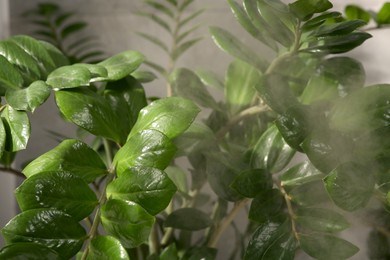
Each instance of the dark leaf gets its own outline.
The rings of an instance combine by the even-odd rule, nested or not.
[[[327,0],[299,0],[289,4],[290,11],[294,13],[300,20],[306,20],[316,13],[321,13],[333,7],[332,3]]]
[[[4,247],[0,251],[0,259],[15,260],[19,259],[40,260],[44,259],[57,260],[61,260],[62,258],[57,252],[43,245],[37,243],[23,242],[21,243],[10,244]]]
[[[268,190],[260,190],[252,202],[248,216],[249,219],[258,223],[263,223],[269,220],[275,221],[279,221],[284,220],[285,216],[285,212],[283,211],[284,199],[282,195],[278,189],[270,189]]]
[[[316,28],[327,21],[329,19],[335,19],[341,17],[341,13],[337,12],[331,12],[327,13],[321,14],[309,20],[302,25],[302,30],[304,31],[308,31],[312,30]]]
[[[288,186],[301,185],[312,181],[321,180],[324,176],[324,174],[317,169],[308,161],[302,163],[300,163],[287,170],[287,171],[282,174],[281,179],[281,184],[284,186]]]
[[[319,27],[313,32],[314,36],[319,37],[329,36],[346,35],[353,32],[354,31],[358,28],[363,26],[367,24],[364,21],[360,20],[353,20],[349,21],[346,21],[333,24],[325,25],[323,25]]]
[[[328,209],[316,208],[305,208],[299,207],[296,213],[295,221],[301,226],[310,230],[321,232],[338,232],[344,230],[350,226],[348,222],[344,217],[344,216],[334,211]]]
[[[167,218],[164,223],[164,227],[171,227],[177,229],[193,231],[204,229],[210,227],[213,223],[209,216],[205,213],[197,209],[193,208],[181,208],[171,213]]]
[[[272,183],[273,185],[271,174],[266,171],[262,169],[252,169],[243,172],[238,175],[235,179],[231,185],[233,189],[242,195],[248,198],[253,198],[255,197],[264,190],[268,190],[272,188]]]
[[[69,36],[80,31],[86,27],[87,25],[87,23],[83,22],[75,22],[70,24],[69,24],[64,27],[61,31],[61,37],[62,39],[66,39]]]

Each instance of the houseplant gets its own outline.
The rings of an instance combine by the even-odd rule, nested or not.
[[[201,259],[216,258],[216,244],[227,227],[232,224],[236,234],[239,255],[233,257],[249,259],[293,259],[298,249],[318,259],[345,259],[355,254],[359,249],[336,234],[350,225],[333,203],[344,210],[351,211],[365,207],[372,197],[377,197],[384,206],[388,204],[387,186],[389,85],[364,87],[364,71],[358,60],[337,56],[356,47],[369,38],[369,34],[356,30],[365,24],[362,20],[343,20],[340,13],[328,11],[332,5],[326,0],[299,0],[288,5],[278,1],[244,0],[242,5],[230,0],[229,4],[244,29],[275,53],[274,60],[266,60],[240,42],[232,33],[217,27],[210,27],[211,35],[220,47],[238,59],[230,65],[224,82],[182,68],[175,71],[169,76],[174,95],[185,96],[158,100],[147,107],[141,88],[135,79],[128,76],[143,60],[138,53],[127,52],[96,65],[81,65],[65,66],[60,54],[44,43],[33,43],[46,49],[51,59],[61,57],[45,75],[39,70],[25,70],[33,65],[26,60],[7,57],[26,76],[37,75],[55,89],[58,107],[67,119],[95,135],[103,145],[106,158],[104,162],[96,152],[77,140],[66,140],[57,147],[33,161],[22,172],[29,178],[15,191],[22,211],[2,231],[9,244],[0,251],[0,256],[7,259],[29,253],[33,259],[71,257],[86,245],[78,256],[82,259]],[[213,212],[197,207],[206,201],[201,189],[207,182],[217,196]],[[232,221],[239,211],[250,203],[249,226],[241,231]],[[12,103],[5,92],[7,102],[3,123],[12,126],[13,118],[9,111],[34,109],[19,106],[21,102]],[[191,186],[187,182],[183,168],[169,161],[175,156],[187,156],[191,169]],[[188,99],[211,111],[205,120],[189,126],[199,110]],[[218,102],[208,93],[206,85],[223,86],[224,99]],[[88,235],[78,222],[95,211]],[[296,152],[305,153],[310,161],[288,165]],[[191,1],[158,1],[166,6],[178,6]],[[14,127],[5,128],[7,137],[20,137]],[[19,139],[4,146],[6,150],[19,149]],[[191,239],[192,231],[205,230],[199,239]],[[102,86],[88,86],[93,81],[110,81]],[[3,45],[21,41],[27,38],[12,38]],[[93,192],[85,182],[94,182],[96,188]],[[44,71],[47,57],[35,57],[42,62]],[[4,69],[16,69],[4,61]],[[14,84],[19,76],[6,80]],[[117,120],[117,114],[126,120]],[[30,76],[26,81],[37,80]]]

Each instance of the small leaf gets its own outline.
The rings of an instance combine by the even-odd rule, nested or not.
[[[233,189],[242,195],[248,198],[253,198],[255,197],[264,190],[268,190],[272,188],[272,179],[270,174],[266,171],[262,169],[253,169],[242,172],[235,179],[231,185]]]
[[[275,189],[269,190],[261,190],[252,201],[250,209],[248,216],[249,219],[258,223],[263,223],[269,220],[275,221],[279,221],[285,219],[285,214],[283,211],[284,200],[282,195],[279,190]]]
[[[90,215],[98,204],[98,203],[95,193],[89,188],[88,184],[81,179],[68,172],[60,171],[62,172],[43,172],[35,175],[25,180],[15,191],[17,201],[22,211],[40,208],[54,208],[62,211],[68,214],[77,220],[81,220]]]
[[[20,243],[10,244],[4,247],[0,251],[0,259],[6,259],[10,260],[23,259],[37,260],[46,259],[57,260],[61,260],[62,258],[57,252],[43,245],[37,243],[24,242]]]
[[[157,79],[157,77],[153,72],[144,70],[138,70],[132,73],[131,72],[131,76],[135,78],[138,82],[143,83],[148,83],[153,81]]]
[[[350,226],[347,220],[340,214],[334,211],[328,209],[316,208],[305,208],[299,207],[296,212],[296,217],[295,219],[298,224],[307,229],[320,232],[338,232],[344,230]]]
[[[97,236],[91,240],[87,257],[87,260],[102,259],[128,260],[130,260],[126,250],[117,239],[111,236]]]
[[[131,137],[121,149],[116,154],[113,161],[113,164],[116,168],[117,175],[121,176],[124,171],[130,167],[139,166],[153,167],[161,170],[165,169],[170,163],[176,152],[176,148],[173,144],[170,139],[160,132],[156,130],[151,129],[141,131]]]
[[[217,27],[210,27],[210,32],[214,41],[222,50],[235,57],[250,64],[261,71],[265,71],[268,65],[266,61],[262,60],[259,56],[248,47],[246,46],[231,33],[221,28]]]
[[[93,181],[98,177],[107,174],[107,170],[105,165],[98,154],[84,143],[80,141],[72,139],[61,142],[58,146],[46,153],[40,156],[30,163],[24,168],[23,172],[28,178],[41,172],[52,171],[64,171],[69,172],[81,178],[88,183]]]
[[[148,214],[142,207],[135,203],[118,200],[110,199],[101,207],[101,219],[103,226],[107,233],[118,239],[125,248],[132,248],[137,247],[143,243],[147,242],[151,230],[154,223],[154,217]]]
[[[345,14],[348,20],[353,20],[357,19],[362,20],[368,24],[371,18],[371,14],[359,6],[351,4],[345,7]]]
[[[1,118],[3,122],[7,138],[6,139],[5,151],[14,152],[25,149],[27,145],[30,135],[31,130],[30,126],[30,122],[26,112],[16,110],[10,106],[8,106],[1,112]]]
[[[300,163],[287,170],[281,177],[281,183],[283,186],[287,186],[300,185],[313,181],[317,180],[321,180],[324,176],[324,174],[318,170],[308,161],[305,162],[301,163]]]
[[[64,13],[60,15],[55,19],[55,22],[56,26],[60,27],[58,26],[60,26],[67,20],[74,15],[76,14],[73,13]]]
[[[144,2],[146,3],[146,4],[154,8],[156,11],[161,12],[172,18],[174,18],[174,14],[171,9],[170,9],[164,5],[156,1],[148,0]]]
[[[72,65],[70,66],[64,66],[57,69],[52,72],[47,78],[46,83],[56,90],[62,89],[75,88],[82,86],[89,86],[91,78],[91,74],[89,70],[82,66]]]
[[[289,4],[289,6],[290,10],[301,20],[306,20],[316,13],[321,13],[333,7],[332,3],[327,0],[299,0]]]
[[[46,246],[55,251],[64,258],[70,258],[76,254],[81,249],[83,242],[87,237],[85,231],[79,223],[68,215],[56,209],[34,209],[23,212],[15,217],[2,229],[2,233],[7,243],[34,242]]]
[[[353,211],[363,207],[367,204],[373,193],[375,184],[372,175],[368,174],[369,171],[359,165],[351,163],[346,163],[341,165],[331,172],[324,180],[326,188],[331,198],[337,206],[348,211]]]
[[[332,259],[347,259],[351,257],[356,254],[360,249],[347,241],[331,235],[325,235],[317,234],[309,235],[299,234],[299,238],[301,249],[309,255],[317,259],[325,260]]]
[[[199,9],[201,10],[197,10],[190,14],[179,22],[179,27],[183,27],[189,22],[197,17],[205,11],[205,9]]]
[[[169,53],[169,50],[166,44],[158,38],[152,35],[146,33],[138,32],[136,34],[147,40],[152,43],[159,47],[167,53]]]
[[[146,17],[150,19],[157,25],[161,27],[167,31],[169,33],[173,32],[172,31],[171,26],[170,28],[169,22],[165,21],[164,19],[159,16],[152,13],[142,12],[138,12],[135,14]]]
[[[176,137],[187,129],[199,112],[199,109],[189,100],[178,97],[170,97],[155,101],[150,104],[141,110],[137,121],[129,135],[128,140],[134,135],[139,132],[146,129],[158,130],[171,139]]]
[[[386,259],[390,254],[388,237],[384,234],[381,232],[377,230],[371,230],[369,234],[367,239],[368,249],[368,254],[367,254],[370,259]]]
[[[390,3],[388,2],[386,2],[381,8],[378,13],[376,17],[376,21],[378,25],[383,25],[390,24]]]
[[[127,76],[137,69],[141,65],[145,58],[142,54],[136,51],[126,51],[115,55],[97,64],[106,68],[108,72],[108,80],[113,80],[113,81],[121,79]]]
[[[6,92],[6,99],[8,104],[12,107],[17,110],[21,110],[34,112],[35,109],[41,105],[46,101],[50,94],[50,89],[48,85],[43,81],[36,81],[26,88],[22,89],[11,89]]]
[[[143,166],[139,167],[130,168],[125,171],[116,179],[108,185],[106,193],[108,198],[119,199],[127,201],[131,201],[136,203],[143,207],[150,215],[156,215],[167,207],[176,191],[177,190],[175,185],[163,171],[153,168]]]
[[[259,227],[257,229],[250,240],[244,256],[244,260],[261,259],[276,259],[293,260],[295,255],[296,247],[296,241],[292,233],[290,225],[287,220],[284,224],[267,221]]]
[[[164,223],[164,227],[169,227],[177,229],[192,231],[201,230],[210,227],[213,223],[209,216],[205,213],[197,209],[193,208],[181,208],[171,213],[167,218]]]
[[[64,27],[61,31],[61,37],[63,40],[67,38],[70,35],[78,32],[85,28],[87,25],[87,23],[83,22],[75,22],[70,24],[69,24]]]
[[[190,48],[195,45],[195,44],[201,40],[203,39],[201,38],[195,38],[182,43],[173,51],[171,55],[173,60],[175,60],[175,61],[184,53]]]

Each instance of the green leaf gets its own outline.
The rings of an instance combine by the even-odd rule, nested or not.
[[[55,19],[55,25],[59,27],[63,25],[63,23],[71,17],[75,15],[75,13],[64,13],[60,15]]]
[[[182,5],[179,5],[179,9],[177,10],[181,11],[185,10],[188,6],[194,2],[194,0],[182,0],[184,1],[180,4]]]
[[[386,259],[390,254],[388,237],[384,234],[378,230],[371,230],[369,234],[367,239],[368,247],[368,254],[367,254],[370,259]]]
[[[49,43],[44,41],[39,41],[39,42],[46,50],[49,54],[55,65],[55,67],[59,67],[67,65],[69,65],[69,61],[67,57],[59,50],[56,47]]]
[[[62,89],[75,88],[82,86],[89,86],[91,78],[91,74],[89,70],[83,66],[71,65],[69,66],[64,66],[57,69],[52,72],[47,78],[46,83],[56,90]]]
[[[35,109],[41,105],[46,101],[50,94],[50,89],[48,85],[43,81],[36,81],[26,88],[22,89],[9,89],[6,93],[6,99],[8,104],[12,107],[17,110],[21,110],[34,112]]]
[[[29,119],[26,112],[16,110],[10,106],[6,106],[6,108],[2,111],[1,116],[7,137],[6,140],[5,150],[10,152],[14,152],[25,149],[27,145],[31,130],[30,125]]]
[[[187,129],[200,111],[190,100],[178,97],[170,97],[155,101],[150,104],[141,110],[137,121],[129,135],[128,140],[134,135],[139,132],[146,129],[158,130],[171,139],[176,137]]]
[[[305,31],[309,31],[318,28],[318,26],[319,26],[324,23],[329,19],[335,19],[341,17],[341,13],[337,12],[328,12],[330,13],[325,13],[317,16],[309,20],[302,25],[302,30]]]
[[[375,183],[371,174],[369,174],[370,171],[359,165],[352,163],[346,163],[341,165],[331,172],[324,180],[326,189],[334,203],[341,208],[348,211],[353,211],[363,207],[368,203],[373,193]]]
[[[167,218],[164,223],[164,227],[169,227],[177,229],[192,231],[201,230],[210,227],[213,223],[209,216],[205,213],[197,209],[193,208],[181,208],[171,213]]]
[[[158,38],[152,35],[145,33],[140,32],[136,32],[136,34],[147,40],[152,43],[159,47],[167,53],[169,53],[169,49],[167,45],[162,41]]]
[[[87,25],[87,23],[85,22],[76,22],[68,24],[63,28],[62,28],[61,32],[61,36],[62,40],[64,40],[69,36],[80,31],[86,27]]]
[[[164,5],[156,1],[148,0],[144,2],[146,3],[146,4],[152,7],[157,11],[163,13],[172,18],[174,18],[174,14],[171,9]]]
[[[87,257],[87,260],[103,259],[106,260],[110,259],[121,260],[128,260],[130,259],[125,248],[121,244],[115,237],[109,236],[97,236],[91,240]]]
[[[290,225],[287,220],[284,224],[267,221],[259,227],[257,229],[250,240],[244,256],[244,260],[260,259],[264,260],[269,259],[276,259],[293,260],[295,255],[296,247],[296,241],[292,233]]]
[[[319,27],[313,32],[314,36],[319,37],[330,36],[345,35],[351,33],[360,27],[366,25],[365,21],[359,20],[354,20],[350,21],[346,21],[333,24],[325,25],[323,25]]]
[[[231,189],[232,188],[243,196],[249,198],[253,198],[257,196],[261,191],[271,189],[273,184],[271,175],[263,169],[251,169],[241,173],[236,177],[231,185]]]
[[[113,81],[121,79],[127,76],[137,69],[141,65],[145,58],[142,54],[136,51],[126,51],[115,55],[97,64],[106,68],[108,72],[108,79]]]
[[[233,115],[245,108],[253,102],[256,93],[255,86],[261,79],[261,77],[258,71],[247,63],[237,60],[229,65],[225,81],[225,98],[229,105],[230,112]]]
[[[215,73],[209,70],[204,69],[200,68],[199,70],[198,68],[195,72],[200,79],[204,85],[218,89],[224,89],[224,85],[223,80],[219,78],[219,76]]]
[[[371,17],[370,13],[365,10],[359,6],[357,5],[350,4],[345,7],[345,14],[348,20],[353,20],[357,19],[362,20],[367,23],[370,21]]]
[[[187,38],[187,36],[188,36],[200,27],[200,25],[196,25],[179,34],[176,39],[177,43],[180,44],[183,40]],[[202,11],[201,9],[200,11]]]
[[[378,13],[376,17],[376,21],[379,26],[382,25],[390,24],[390,3],[388,2],[386,2],[381,8]]]
[[[122,120],[117,113],[106,99],[98,94],[86,88],[76,88],[74,89],[70,89],[58,91],[55,94],[56,102],[62,114],[69,120],[78,126],[95,135],[104,137],[112,140],[120,144],[124,144],[128,133],[127,131],[123,131],[123,127],[116,127],[122,125]]]
[[[165,30],[169,33],[173,32],[172,31],[171,26],[170,28],[169,22],[165,21],[164,19],[159,16],[152,13],[142,12],[138,12],[135,14],[149,18],[152,21],[157,25],[164,29]]]
[[[267,169],[271,173],[276,173],[282,170],[291,160],[295,153],[295,150],[290,147],[284,140],[277,127],[273,124],[265,131],[256,144],[253,149],[251,156],[251,165],[255,168],[260,168]]]
[[[208,91],[199,78],[195,73],[188,69],[182,68],[176,70],[171,74],[170,79],[171,85],[173,90],[175,94],[192,100],[201,106],[211,108],[216,110],[220,109],[217,103]]]
[[[308,183],[302,184],[295,187],[288,192],[290,200],[300,206],[307,207],[315,207],[319,205],[317,204],[324,203],[330,203],[329,197],[325,190],[324,185],[322,181],[313,181]]]
[[[81,248],[84,240],[87,238],[86,233],[82,226],[75,220],[71,217],[63,212],[56,209],[34,209],[23,212],[15,217],[2,229],[2,233],[7,243],[34,242],[46,246],[55,251],[63,258],[70,258],[76,254]]]
[[[154,217],[148,214],[142,207],[135,203],[121,200],[110,199],[101,207],[101,220],[104,228],[109,234],[118,239],[125,248],[132,248],[140,246],[143,243],[147,242],[151,230],[154,223]]]
[[[8,89],[18,89],[23,87],[23,85],[24,81],[22,76],[12,63],[10,63],[7,59],[0,55],[0,64],[1,68],[0,73],[0,94],[3,96]]]
[[[316,13],[321,13],[333,7],[332,3],[327,0],[299,0],[289,4],[290,11],[296,15],[300,20],[306,20]]]
[[[6,137],[7,135],[6,130],[4,124],[2,120],[0,120],[0,157],[2,160],[4,156],[2,155],[9,153],[5,151],[6,143]],[[2,164],[6,166],[11,166],[11,163],[7,164],[2,161]]]
[[[130,167],[139,166],[151,167],[163,170],[169,165],[176,152],[176,148],[168,137],[155,129],[141,131],[131,137],[121,149],[116,154],[113,161],[113,165],[115,165],[117,175],[121,176],[123,172]]]
[[[263,223],[269,220],[275,221],[279,221],[285,219],[285,213],[283,210],[284,200],[282,195],[278,189],[272,189],[268,190],[263,190],[259,191],[255,198],[252,201],[248,216],[249,219],[258,223]]]
[[[301,226],[310,230],[321,232],[338,232],[344,230],[350,226],[347,220],[340,214],[334,211],[328,209],[318,208],[305,208],[299,207],[295,213],[296,215],[295,219],[297,223]]]
[[[71,139],[62,142],[57,147],[40,156],[30,163],[24,168],[23,173],[29,178],[41,172],[52,171],[62,171],[71,172],[72,174],[81,178],[88,183],[93,181],[98,177],[107,174],[107,170],[105,165],[98,154],[84,143],[80,141]]]
[[[142,166],[143,167],[130,168],[123,172],[120,176],[108,185],[106,192],[108,197],[115,199],[119,199],[127,201],[131,201],[136,203],[143,207],[149,214],[156,215],[167,207],[176,191],[177,190],[175,185],[164,172],[158,169]]]
[[[192,39],[184,42],[179,45],[172,53],[171,55],[173,60],[175,61],[182,55],[190,48],[193,46],[203,38],[200,37],[198,38]]]
[[[24,243],[20,243],[10,244],[4,247],[0,251],[0,259],[15,260],[20,259],[39,260],[46,259],[57,260],[61,260],[62,258],[57,252],[43,245],[36,243]]]
[[[71,173],[62,171],[58,172],[52,172],[43,172],[30,177],[23,182],[15,191],[16,198],[21,209],[23,211],[40,208],[54,208],[62,211],[68,214],[77,220],[81,220],[90,215],[97,205],[98,203],[95,193],[91,190],[86,182]]]
[[[205,11],[205,9],[199,9],[201,10],[197,10],[191,13],[179,22],[179,27],[183,27],[189,22],[197,17]],[[179,40],[178,41],[179,43]]]
[[[218,46],[220,48],[224,51],[233,56],[241,60],[250,64],[261,71],[265,71],[268,65],[266,61],[261,59],[258,55],[238,39],[234,35],[227,31],[221,28],[217,27],[210,27],[209,29],[213,39]]]
[[[334,259],[347,259],[351,257],[356,254],[360,249],[347,241],[339,238],[335,236],[330,235],[312,234],[314,235],[299,234],[299,238],[301,249],[309,255],[317,259],[323,260]]]
[[[178,251],[175,244],[176,243],[172,243],[161,252],[160,256],[160,260],[179,260]]]
[[[92,82],[101,81],[106,79],[108,75],[108,72],[105,67],[101,66],[102,65],[90,64],[81,63],[77,63],[72,66],[82,67],[88,69],[90,73],[90,82]],[[82,60],[82,58],[79,59]]]
[[[148,83],[153,81],[157,79],[157,76],[152,72],[144,70],[138,70],[132,73],[131,72],[131,76],[135,78],[138,82],[143,83]]]
[[[332,129],[334,129],[345,132],[364,132],[389,125],[389,120],[388,116],[390,112],[390,85],[382,84],[384,85],[377,85],[363,88],[355,92],[336,102],[331,111],[329,117],[330,122],[329,124]]]
[[[282,174],[281,179],[281,184],[284,186],[289,186],[300,185],[313,181],[317,180],[321,180],[324,176],[324,174],[317,169],[308,161],[306,161],[298,164],[292,167]]]
[[[179,191],[184,193],[188,193],[189,189],[187,181],[187,172],[186,172],[179,167],[177,166],[168,166],[165,170],[165,172],[167,175],[172,181]]]

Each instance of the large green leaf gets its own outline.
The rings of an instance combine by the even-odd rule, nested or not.
[[[258,228],[252,236],[245,253],[244,260],[253,260],[257,259],[261,260],[274,259],[283,259],[285,260],[294,259],[296,248],[296,241],[292,233],[291,228],[289,220],[282,224],[269,221],[267,221]]]
[[[23,78],[20,73],[13,64],[10,63],[7,59],[0,55],[0,64],[1,68],[0,73],[0,95],[4,95],[8,89],[18,89],[23,87],[24,82]]]
[[[194,231],[204,229],[210,227],[213,223],[209,216],[205,213],[197,209],[193,208],[181,208],[171,213],[167,218],[164,223],[164,227],[170,227],[183,230]]]
[[[327,235],[315,234],[311,235],[301,234],[300,233],[299,238],[300,245],[303,251],[309,255],[317,259],[323,260],[336,259],[347,259],[351,257],[356,254],[360,249],[349,242],[332,235]]]
[[[305,208],[299,207],[294,214],[296,214],[295,221],[301,226],[310,230],[321,232],[338,232],[344,230],[350,226],[347,220],[340,214],[334,211],[328,209],[318,208]]]
[[[131,137],[127,142],[116,154],[113,161],[113,165],[115,165],[117,174],[119,176],[130,167],[137,166],[142,166],[151,167],[163,170],[169,165],[176,152],[176,148],[168,137],[156,130],[144,130]]]
[[[95,135],[101,136],[112,140],[120,144],[124,144],[128,133],[124,131],[122,127],[117,127],[122,124],[122,120],[116,112],[105,98],[90,90],[85,88],[76,88],[78,89],[73,89],[57,91],[55,96],[57,105],[64,116],[73,123]]]
[[[64,258],[70,258],[76,254],[81,249],[83,242],[87,237],[85,231],[79,223],[71,217],[63,212],[56,209],[33,209],[21,213],[15,217],[2,229],[2,233],[7,243],[32,242],[41,244],[54,250]]]
[[[259,223],[263,223],[269,220],[275,221],[279,221],[285,219],[285,214],[283,206],[284,204],[284,199],[282,195],[279,190],[275,189],[271,189],[267,190],[263,190],[258,193],[256,197],[252,201],[248,217],[251,220]]]
[[[164,172],[158,169],[143,166],[141,167],[131,168],[126,170],[116,179],[108,185],[106,192],[108,197],[115,199],[118,199],[135,202],[141,206],[152,215],[156,215],[167,207],[171,200],[177,189],[175,185]]]
[[[321,180],[324,176],[324,174],[317,169],[308,161],[302,163],[300,163],[290,168],[285,172],[283,173],[281,177],[282,185],[285,186],[300,185],[313,181],[317,180]]]
[[[106,260],[112,259],[119,260],[128,260],[130,259],[125,249],[117,239],[111,236],[98,236],[91,240],[87,257],[87,260],[97,260],[95,259]]]
[[[6,99],[8,104],[12,107],[17,110],[21,110],[34,112],[35,109],[41,105],[46,101],[50,94],[50,89],[44,81],[36,81],[26,88],[20,89],[9,89],[6,93]]]
[[[77,220],[81,220],[90,215],[97,205],[98,203],[95,193],[91,190],[85,181],[69,172],[60,171],[58,172],[43,172],[30,177],[23,182],[15,191],[16,198],[21,209],[23,211],[40,208],[54,208],[62,211],[70,215]]]
[[[228,70],[226,75],[225,86],[225,98],[229,105],[230,112],[234,115],[235,114],[252,103],[254,99],[256,91],[255,86],[261,79],[259,72],[254,68],[248,64],[242,61],[236,60],[229,65]]]
[[[121,200],[110,199],[101,207],[101,220],[104,228],[109,234],[118,239],[125,248],[133,248],[138,246],[147,241],[154,222],[154,217],[147,213],[142,207],[135,203]]]
[[[62,171],[71,172],[72,174],[81,178],[88,183],[93,181],[98,177],[107,174],[107,169],[105,165],[98,154],[84,143],[80,141],[71,139],[62,142],[57,147],[40,156],[30,163],[24,168],[23,172],[28,178],[41,172],[52,171]]]
[[[285,142],[276,125],[273,125],[267,129],[260,138],[253,149],[251,157],[251,165],[255,168],[259,168],[266,169],[272,173],[276,173],[282,170],[291,160],[295,153],[295,150],[293,149]]]
[[[27,145],[30,135],[31,130],[30,123],[27,113],[23,111],[18,111],[10,106],[6,106],[6,108],[2,111],[1,116],[4,126],[6,134],[6,143],[5,147],[6,151],[14,152],[25,149]]]
[[[263,169],[250,169],[239,174],[234,180],[231,185],[233,189],[244,197],[253,198],[264,190],[268,190],[271,189],[273,184],[271,174]]]
[[[155,101],[150,104],[141,110],[137,121],[129,135],[128,140],[134,135],[143,130],[150,129],[158,130],[171,139],[176,137],[187,129],[193,121],[199,112],[199,108],[194,105],[192,101],[178,97],[170,97]]]
[[[319,205],[317,204],[324,203],[329,203],[330,201],[328,194],[326,192],[324,185],[322,181],[314,181],[299,185],[288,191],[289,199],[296,204],[300,206],[307,207],[315,207]]]
[[[126,51],[115,55],[97,64],[106,68],[108,72],[108,80],[118,80],[123,78],[127,76],[137,69],[141,65],[144,60],[144,56],[140,53],[135,51]]]
[[[261,58],[253,51],[247,46],[243,43],[235,36],[229,32],[221,28],[217,27],[210,27],[210,32],[214,41],[222,50],[235,57],[250,64],[261,71],[265,71],[267,67],[267,62]]]
[[[82,66],[72,65],[64,66],[57,69],[52,72],[48,77],[46,83],[56,90],[63,89],[72,88],[76,88],[82,86],[89,86],[91,78],[91,73],[86,67]]]
[[[371,17],[370,13],[359,6],[357,5],[350,4],[345,7],[345,14],[347,18],[347,19],[352,20],[357,19],[362,20],[367,23],[370,21]]]
[[[63,259],[57,252],[43,245],[36,243],[29,243],[31,242],[24,243],[20,243],[10,244],[4,247],[0,251],[0,259],[15,260],[22,259],[37,260],[48,259],[55,260],[59,260]]]
[[[289,4],[290,11],[294,13],[298,18],[302,20],[306,20],[316,13],[321,13],[333,7],[332,3],[327,0],[299,0]]]
[[[210,94],[200,79],[195,73],[188,69],[182,68],[176,70],[171,74],[170,79],[171,84],[172,88],[176,95],[192,100],[201,106],[210,108],[215,109],[219,109],[218,104]]]
[[[346,163],[341,165],[331,172],[324,180],[326,188],[331,198],[335,203],[336,205],[345,210],[352,211],[363,207],[367,204],[373,193],[375,183],[369,169],[367,169],[359,165],[352,163]]]

